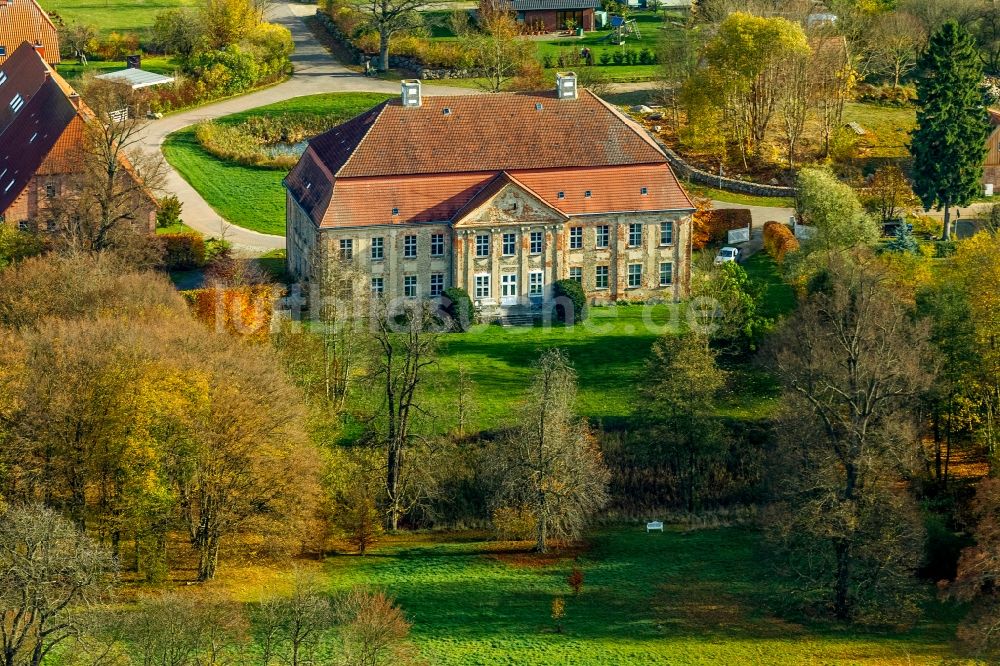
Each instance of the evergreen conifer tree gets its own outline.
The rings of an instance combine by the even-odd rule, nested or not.
[[[911,137],[911,152],[914,158],[914,190],[926,208],[945,209],[943,239],[948,240],[951,235],[950,207],[957,205],[966,205],[978,192],[982,178],[989,124],[981,64],[973,37],[955,21],[948,21],[932,35],[928,47],[919,61],[917,127]]]

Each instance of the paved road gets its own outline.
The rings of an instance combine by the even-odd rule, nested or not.
[[[267,89],[165,117],[149,124],[145,130],[144,145],[148,150],[159,151],[164,140],[171,133],[199,122],[305,95],[334,92],[374,92],[399,93],[399,83],[368,78],[351,71],[338,62],[319,44],[301,19],[315,12],[315,6],[290,3],[275,5],[269,20],[285,26],[291,31],[295,47],[291,60],[295,71],[289,80]],[[243,250],[258,252],[285,247],[284,237],[260,233],[227,223],[172,167],[168,172],[164,189],[177,195],[183,205],[184,223],[207,236],[224,236]],[[442,86],[424,86],[424,93],[430,95],[467,94],[472,90]]]

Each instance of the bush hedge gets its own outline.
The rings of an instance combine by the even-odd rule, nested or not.
[[[780,264],[784,261],[786,254],[799,249],[799,243],[790,228],[786,225],[780,222],[774,221],[770,221],[764,224],[763,233],[763,243],[765,251],[771,256]]]
[[[553,292],[555,300],[555,317],[557,321],[572,324],[584,321],[587,315],[587,304],[585,294],[581,286],[577,281],[570,279],[557,280],[553,285]]]
[[[452,330],[456,332],[464,332],[468,330],[474,321],[474,307],[468,292],[458,287],[451,287],[444,290],[442,294],[441,309],[450,317]]]
[[[204,266],[206,262],[206,248],[204,240],[201,235],[193,233],[171,233],[158,236],[164,248],[164,263],[167,270],[190,270]]]

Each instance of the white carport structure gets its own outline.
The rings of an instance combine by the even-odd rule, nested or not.
[[[174,82],[174,77],[167,76],[134,68],[130,68],[122,70],[99,75],[95,78],[107,80],[122,80],[129,84],[135,90],[160,85],[168,84]]]

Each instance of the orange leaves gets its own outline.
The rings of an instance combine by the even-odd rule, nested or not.
[[[223,288],[206,288],[185,292],[185,296],[196,318],[217,331],[224,331],[232,335],[255,342],[265,342],[269,338],[274,305],[279,293],[273,285],[254,285],[250,286]]]
[[[797,251],[799,248],[799,243],[792,232],[787,225],[776,221],[770,221],[764,224],[763,238],[764,250],[770,255],[779,263],[783,262],[785,257],[788,252]]]
[[[702,249],[710,243],[720,243],[727,241],[727,232],[732,229],[747,228],[752,224],[751,212],[747,209],[713,209],[710,199],[703,197],[696,197],[694,201],[696,209],[693,218],[692,247],[696,250]]]

